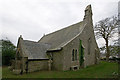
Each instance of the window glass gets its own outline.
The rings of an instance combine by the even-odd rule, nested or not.
[[[72,51],[72,61],[74,61],[74,48]]]
[[[77,60],[77,50],[75,50],[75,60]]]

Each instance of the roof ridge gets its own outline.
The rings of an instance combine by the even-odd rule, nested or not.
[[[32,42],[37,43],[39,42],[27,40],[22,40],[25,41]]]

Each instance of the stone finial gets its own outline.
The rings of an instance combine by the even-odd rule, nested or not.
[[[19,36],[22,38],[22,35]]]
[[[21,34],[20,37],[22,39],[23,39]]]
[[[91,10],[91,5],[89,5],[84,9],[87,10]]]
[[[88,19],[92,19],[92,10],[91,5],[88,5],[85,9],[85,13],[84,20]]]

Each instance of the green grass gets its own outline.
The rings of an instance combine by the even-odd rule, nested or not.
[[[10,70],[9,71],[7,67],[3,67],[2,72],[3,70],[3,74],[2,77],[5,78],[114,78],[118,77],[112,74],[115,72],[116,74],[118,71],[118,65],[117,63],[103,62],[103,61],[99,63],[100,64],[90,66],[83,69],[81,69],[77,71],[42,71],[30,73],[21,75],[14,75]]]
[[[0,65],[0,80],[2,76],[2,67]]]

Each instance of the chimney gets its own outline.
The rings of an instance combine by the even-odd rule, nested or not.
[[[91,22],[92,20],[92,10],[91,5],[89,5],[85,8],[85,12],[84,19],[82,19],[86,22]]]

